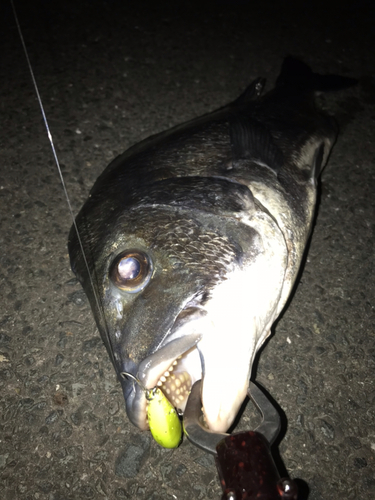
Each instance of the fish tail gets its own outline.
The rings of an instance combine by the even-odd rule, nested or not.
[[[359,81],[353,78],[330,74],[322,75],[318,73],[314,73],[308,65],[298,59],[291,56],[289,56],[284,59],[280,74],[277,79],[276,84],[277,87],[287,86],[296,88],[300,90],[323,91],[334,91],[347,88],[357,84]]]

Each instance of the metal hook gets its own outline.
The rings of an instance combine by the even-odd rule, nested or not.
[[[136,382],[140,387],[146,394],[153,389],[148,389],[141,383],[139,379],[132,374],[128,372],[120,372],[120,375],[124,378],[128,379],[129,378]]]

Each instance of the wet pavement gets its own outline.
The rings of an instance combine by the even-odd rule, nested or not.
[[[293,298],[260,356],[255,376],[278,402],[284,415],[283,435],[278,444],[280,458],[291,477],[300,479],[301,500],[372,499],[375,493],[375,366],[374,203],[375,181],[375,64],[374,9],[371,2],[319,2],[303,7],[300,2],[219,2],[215,4],[167,2],[70,1],[60,2],[15,2],[75,214],[79,210],[97,176],[115,156],[145,137],[216,108],[234,99],[256,76],[265,76],[271,88],[285,55],[292,54],[307,62],[316,71],[360,78],[357,88],[318,97],[322,107],[337,117],[342,131],[321,180],[319,207],[308,255]],[[88,302],[70,270],[66,244],[71,221],[9,4],[2,15],[0,84],[1,120],[0,214],[1,222],[0,282],[2,302],[0,314],[0,496],[2,500],[141,499],[218,499],[221,493],[213,458],[184,441],[178,450],[162,450],[147,433],[141,433],[127,421],[120,387],[93,321]],[[245,413],[245,425],[252,426],[249,415]],[[228,359],[227,371],[236,360]]]

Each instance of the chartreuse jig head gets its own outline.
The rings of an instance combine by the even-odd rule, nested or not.
[[[137,378],[126,372],[122,372],[122,376],[133,379],[143,390],[148,403],[147,408],[147,417],[151,433],[156,442],[164,448],[177,448],[181,442],[182,436],[182,425],[176,410],[161,390],[157,387],[150,389],[145,388]]]

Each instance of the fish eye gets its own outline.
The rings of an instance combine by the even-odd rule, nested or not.
[[[139,261],[135,257],[131,256],[132,257],[126,257],[122,258],[118,264],[118,274],[122,281],[134,280],[138,277],[141,270],[141,265]]]
[[[116,287],[124,291],[131,293],[135,293],[141,291],[148,283],[151,277],[152,271],[152,262],[147,254],[139,250],[130,249],[120,253],[113,261],[110,267],[109,274],[109,278]]]

